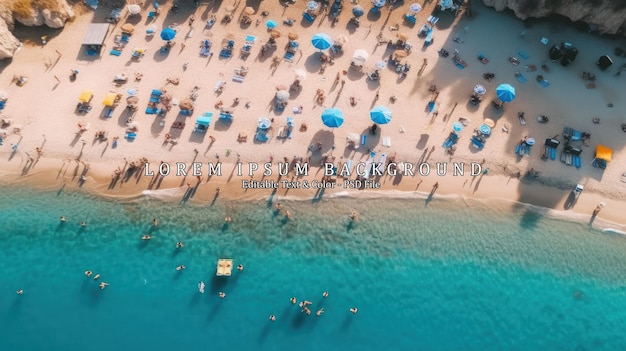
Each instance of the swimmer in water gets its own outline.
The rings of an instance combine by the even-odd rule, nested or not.
[[[152,238],[151,235],[147,234],[144,234],[141,239],[144,240],[150,240]]]
[[[86,222],[82,221],[84,222],[81,222],[81,226],[84,227],[86,226]]]
[[[292,304],[296,304],[297,300],[296,297],[292,297],[291,296],[290,301]]]
[[[99,287],[102,291],[103,290],[108,286],[111,285],[105,282],[101,282],[99,285]]]
[[[158,226],[158,222],[157,218],[153,218],[153,226]]]
[[[269,316],[269,319],[273,322],[277,321],[276,320],[276,316],[272,314],[272,315]]]
[[[305,300],[304,299],[303,304],[305,306],[314,304],[312,302]]]
[[[185,245],[181,242],[177,242],[176,247],[177,248],[183,248],[184,246]]]
[[[220,291],[219,293],[219,297],[223,299],[227,296],[226,295],[225,293]]]
[[[237,270],[241,272],[242,271],[244,270],[244,266],[241,264],[240,263],[237,267]]]
[[[100,278],[100,274],[99,273],[95,275],[93,279],[96,280],[98,280]]]
[[[324,309],[322,308],[316,312],[317,317],[318,316],[320,316],[324,313]]]
[[[287,219],[291,219],[291,215],[290,211],[286,210],[288,211],[285,211],[285,216]]]
[[[357,314],[358,310],[356,307],[352,307],[354,308],[350,308],[350,312],[354,314]]]
[[[84,273],[87,277],[91,277],[93,273],[92,271],[88,270]]]
[[[329,294],[328,291],[324,291],[323,293],[323,297],[326,298],[327,298]]]
[[[15,292],[19,295],[22,295],[24,291],[21,289],[20,289]]]
[[[176,270],[179,271],[186,269],[187,268],[183,265],[180,265],[176,267]]]
[[[277,203],[276,205],[276,209],[278,210],[282,210],[283,206],[281,203]]]
[[[359,215],[357,211],[353,210],[350,216],[350,219],[354,221],[358,220]]]
[[[60,218],[61,222],[66,222],[66,220],[65,216],[61,216]]]
[[[308,307],[304,307],[303,309],[303,313],[304,311],[307,315],[311,315],[311,311]]]
[[[228,216],[226,218],[225,216],[225,221],[226,223],[230,223],[232,220],[232,218]]]

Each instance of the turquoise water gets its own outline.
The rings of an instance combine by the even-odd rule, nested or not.
[[[539,217],[521,206],[512,212],[485,207],[483,203],[434,198],[426,207],[423,199],[330,199],[315,203],[282,201],[294,218],[287,222],[264,202],[230,203],[220,200],[213,206],[178,205],[145,199],[125,203],[106,201],[80,194],[3,189],[0,195],[0,350],[186,350],[190,349],[239,350],[620,350],[626,345],[623,323],[626,319],[626,238],[590,230],[587,226]],[[221,281],[214,278],[216,258],[231,257],[246,268]],[[306,316],[288,301],[291,296],[312,301],[313,316]],[[103,291],[82,273],[89,268],[111,285]],[[152,217],[158,217],[160,223],[150,242],[140,240],[141,235],[152,230]],[[362,218],[354,225],[349,225],[348,214],[356,208]],[[206,293],[202,296],[196,288],[200,279],[206,282]],[[185,248],[177,253],[175,242],[184,240]],[[228,227],[222,224],[226,214],[234,219]],[[355,305],[360,310],[356,316],[347,310]],[[319,318],[314,313],[322,306],[326,312]],[[267,320],[270,313],[278,316],[275,324]],[[180,273],[174,268],[182,263],[188,268]],[[62,225],[58,220],[62,214],[69,220]],[[15,295],[16,289],[24,289],[24,296]],[[324,290],[330,291],[327,300],[321,296]],[[217,291],[228,294],[222,301]]]

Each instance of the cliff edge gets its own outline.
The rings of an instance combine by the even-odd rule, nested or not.
[[[551,14],[557,14],[567,17],[573,21],[581,21],[587,23],[600,34],[619,34],[626,35],[626,0],[481,0],[485,5],[492,7],[498,11],[509,9],[513,11],[517,17],[521,19],[546,17]]]

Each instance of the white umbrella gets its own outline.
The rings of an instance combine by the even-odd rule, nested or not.
[[[284,101],[289,99],[290,97],[290,93],[286,90],[281,90],[276,93],[276,99],[279,101]]]
[[[307,72],[301,69],[295,69],[294,72],[296,76],[297,79],[304,80],[307,78]]]
[[[139,14],[141,10],[141,8],[139,5],[135,4],[132,4],[128,6],[128,10],[129,14],[134,15]]]
[[[477,94],[482,95],[486,93],[486,89],[483,85],[479,84],[477,84],[474,88],[474,92]]]
[[[357,51],[356,49],[353,55],[353,62],[356,64],[360,65],[364,65],[367,60],[369,56],[369,55],[366,51],[362,49],[358,49]]]
[[[348,42],[348,38],[344,35],[338,35],[334,41],[339,44],[342,45],[343,45]]]
[[[6,100],[8,96],[6,92],[4,91],[0,91],[0,100]]]
[[[422,7],[421,5],[417,3],[412,3],[409,8],[411,12],[416,13],[420,11],[421,11]]]

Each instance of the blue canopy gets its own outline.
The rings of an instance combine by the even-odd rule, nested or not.
[[[452,125],[452,129],[456,132],[461,132],[463,129],[463,124],[459,122],[454,122]]]
[[[99,5],[99,1],[97,0],[86,0],[86,5],[95,10],[98,6]]]
[[[326,108],[322,113],[321,118],[324,125],[330,128],[337,128],[342,125],[344,121],[344,117],[342,111],[338,109],[334,108]]]
[[[357,5],[352,8],[352,12],[355,17],[360,17],[364,15],[365,11],[363,7],[359,5]]]
[[[205,126],[209,126],[212,120],[212,113],[209,114],[211,115],[207,115],[207,112],[200,117],[198,117],[196,123],[199,125]]]
[[[390,122],[392,118],[392,114],[390,110],[386,107],[381,105],[377,106],[375,106],[370,112],[370,117],[373,122],[377,124],[386,124]]]
[[[324,33],[318,33],[313,36],[312,41],[312,45],[316,48],[320,50],[324,50],[329,48],[332,46],[333,42],[332,38],[326,34]]]
[[[167,28],[163,29],[160,35],[160,37],[164,40],[169,41],[175,38],[176,34],[176,30],[175,32],[172,28]]]
[[[481,126],[480,124],[479,130],[482,134],[486,135],[490,135],[491,133],[491,129],[488,125],[484,124],[482,124]]]
[[[272,20],[268,20],[266,23],[266,27],[269,29],[273,29],[277,27],[278,25],[276,21]]]
[[[514,100],[515,98],[515,88],[509,84],[500,84],[496,89],[496,94],[499,99],[503,102],[510,102]]]

